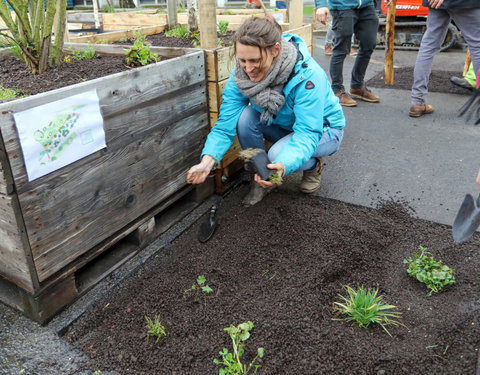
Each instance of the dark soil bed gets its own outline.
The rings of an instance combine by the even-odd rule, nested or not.
[[[223,328],[250,320],[256,325],[246,346],[245,361],[251,360],[260,346],[266,349],[259,374],[330,374],[441,374],[475,375],[480,345],[480,236],[476,236],[466,244],[456,245],[452,239],[450,227],[412,218],[409,209],[399,202],[383,202],[377,210],[284,191],[272,193],[256,206],[245,209],[238,200],[247,192],[244,185],[220,202],[218,212],[219,227],[208,243],[199,243],[196,236],[203,218],[180,237],[164,248],[123,285],[112,292],[72,325],[65,338],[90,356],[99,370],[115,370],[122,374],[216,374],[220,368],[212,362],[222,348],[232,350],[230,340]],[[402,316],[400,320],[405,326],[390,327],[391,338],[378,325],[367,329],[335,320],[332,306],[342,292],[342,285],[378,288],[386,303],[396,305]],[[413,255],[420,245],[427,247],[435,257],[456,270],[457,284],[428,298],[425,286],[407,275],[404,259]],[[199,275],[203,275],[215,292],[201,304],[185,297],[184,290],[190,288]],[[154,318],[159,313],[168,335],[156,343],[154,339],[146,340],[145,315]]]
[[[367,81],[366,83],[368,87],[389,88],[403,90],[411,90],[413,85],[414,67],[402,67],[394,69],[394,85],[389,85],[385,84],[385,73],[381,72]],[[453,76],[462,77],[462,72],[454,71],[444,71],[434,70],[431,74],[429,82],[428,89],[431,92],[436,92],[457,94],[464,95],[471,95],[471,91],[465,89],[457,86],[450,82],[450,78]]]

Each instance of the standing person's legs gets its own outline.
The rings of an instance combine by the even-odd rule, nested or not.
[[[414,70],[414,82],[412,87],[411,98],[412,106],[420,106],[424,107],[424,113],[429,113],[434,111],[430,105],[428,109],[425,103],[428,91],[427,87],[431,71],[434,55],[438,53],[447,33],[447,28],[450,21],[450,16],[446,10],[429,9],[427,20],[427,29],[423,36],[417,57]],[[415,117],[415,114],[411,111],[410,115]]]
[[[331,10],[332,20],[332,29],[334,33],[334,44],[332,56],[330,62],[330,74],[332,81],[332,88],[335,93],[340,93],[345,91],[343,84],[343,66],[345,58],[349,54],[351,45],[351,39],[353,32],[353,10]]]
[[[350,87],[356,89],[363,88],[365,74],[371,57],[376,45],[378,26],[379,22],[377,14],[374,7],[370,6],[371,7],[362,8],[357,10],[357,15],[354,30],[356,38],[359,40],[359,50],[352,70]]]
[[[329,56],[332,55],[333,49],[332,47],[334,38],[334,33],[332,29],[332,25],[330,21],[326,35],[325,42],[325,54]]]
[[[475,73],[479,73],[480,65],[480,8],[476,8],[472,9],[452,9],[448,11],[457,26],[462,32],[464,38],[468,45],[472,59],[473,67]]]

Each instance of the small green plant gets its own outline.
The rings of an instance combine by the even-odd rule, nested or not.
[[[248,375],[253,368],[253,373],[254,375],[261,366],[262,365],[255,365],[256,360],[260,357],[263,358],[264,353],[264,349],[260,347],[257,350],[257,354],[253,360],[248,365],[240,361],[244,353],[245,342],[250,336],[250,331],[253,329],[254,325],[251,321],[247,321],[236,326],[231,325],[223,330],[228,333],[232,341],[233,353],[230,353],[227,348],[223,348],[219,353],[221,360],[217,359],[213,359],[215,364],[225,366],[219,370],[219,375]]]
[[[137,31],[135,38],[135,41],[133,45],[129,50],[125,50],[126,60],[126,64],[133,67],[142,66],[155,62],[160,61],[161,58],[156,54],[150,51],[150,46],[145,43],[145,36]]]
[[[155,337],[157,342],[162,338],[166,336],[166,332],[165,327],[161,324],[160,319],[160,315],[155,316],[155,321],[151,321],[153,320],[147,316],[145,316],[147,323],[146,327],[147,331],[147,341],[149,337]]]
[[[3,38],[1,41],[2,47],[5,46],[18,58],[21,60],[24,60],[22,53],[22,51],[18,44],[12,39],[7,38]]]
[[[118,42],[120,42],[124,43],[129,41],[131,39],[127,37],[124,37],[118,40]]]
[[[115,7],[112,5],[107,4],[109,5],[104,5],[102,8],[102,12],[105,13],[115,13]]]
[[[73,50],[71,55],[74,60],[88,60],[96,58],[97,56],[95,49],[93,47],[90,42],[89,42],[87,47],[86,47],[79,51]]]
[[[217,24],[218,30],[219,30],[219,34],[223,36],[224,35],[227,33],[228,25],[229,25],[229,21],[224,20],[220,20]]]
[[[280,185],[283,181],[282,177],[279,175],[278,171],[269,177],[269,181],[276,185]]]
[[[183,25],[178,25],[173,28],[169,30],[165,31],[165,35],[177,38],[184,38],[188,37],[189,33],[187,26]]]
[[[456,282],[454,274],[455,270],[445,265],[443,265],[441,261],[436,261],[431,253],[424,246],[419,246],[420,254],[415,251],[414,256],[404,260],[404,263],[408,265],[407,273],[426,285],[426,287],[430,290],[427,296],[431,296],[433,292],[438,292],[448,285],[452,285]]]
[[[206,283],[206,279],[203,275],[199,275],[197,278],[196,283],[193,284],[189,289],[185,289],[184,293],[185,293],[186,296],[192,296],[194,301],[196,302],[200,302],[203,300],[205,300],[206,294],[209,294],[213,292],[213,289],[207,284]]]
[[[349,322],[357,322],[361,328],[368,328],[371,323],[377,323],[391,336],[390,332],[386,328],[387,325],[399,325],[400,323],[392,319],[399,318],[400,312],[389,311],[397,306],[384,304],[382,296],[378,296],[378,289],[365,289],[362,285],[356,290],[347,285],[343,287],[347,292],[347,296],[339,295],[343,302],[334,302],[334,311],[348,316],[343,318],[334,318],[334,320],[341,320]]]
[[[6,88],[2,86],[0,86],[0,100],[14,99],[17,98],[21,97],[25,97],[26,95],[21,94],[21,91],[22,90],[13,88],[14,89],[8,88]]]

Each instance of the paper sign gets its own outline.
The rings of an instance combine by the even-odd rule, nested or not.
[[[103,123],[97,92],[93,89],[89,91],[13,114],[19,137],[29,182],[74,162],[101,149],[106,147]]]

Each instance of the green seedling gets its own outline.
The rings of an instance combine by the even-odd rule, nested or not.
[[[71,54],[71,57],[75,60],[88,60],[96,58],[97,56],[95,49],[93,47],[90,42],[89,42],[87,47],[86,47],[79,51],[73,50]]]
[[[228,25],[229,25],[229,21],[224,20],[220,20],[217,24],[217,27],[219,31],[219,34],[223,36],[224,35],[227,33]]]
[[[5,100],[28,96],[22,94],[20,89],[12,88],[14,89],[8,88],[6,88],[2,86],[0,86],[0,100]]]
[[[206,298],[206,294],[209,294],[213,292],[213,290],[210,286],[206,284],[206,279],[203,275],[199,275],[197,278],[196,283],[193,284],[190,289],[185,289],[184,293],[185,293],[186,296],[192,296],[194,301],[199,303]]]
[[[445,286],[452,285],[456,282],[454,274],[455,270],[445,265],[443,265],[441,261],[436,261],[431,253],[424,246],[419,246],[420,254],[415,251],[414,256],[404,260],[404,263],[408,265],[407,273],[426,285],[426,287],[430,290],[427,296],[431,296],[433,292],[440,292]]]
[[[350,322],[357,322],[361,328],[368,328],[370,324],[377,323],[391,336],[390,332],[386,328],[387,325],[400,325],[395,319],[399,317],[401,313],[392,311],[396,306],[385,304],[382,297],[378,295],[378,289],[365,289],[362,285],[356,290],[347,285],[343,287],[347,291],[347,296],[339,295],[343,302],[334,302],[334,311],[348,316],[341,318],[334,318],[334,320],[340,320]]]
[[[112,5],[104,5],[102,8],[102,12],[105,13],[115,13],[115,7]]]
[[[253,370],[252,374],[256,374],[261,365],[255,365],[256,360],[260,357],[263,358],[264,353],[264,349],[260,347],[257,350],[257,354],[253,360],[248,364],[240,362],[244,352],[245,343],[250,336],[250,331],[253,329],[254,325],[250,320],[237,326],[231,325],[223,330],[228,333],[232,341],[233,353],[230,353],[227,348],[223,348],[219,353],[221,360],[217,359],[213,359],[215,364],[225,366],[219,370],[219,375],[245,375],[250,373],[250,370]]]
[[[280,185],[283,181],[282,177],[279,175],[278,171],[273,174],[273,175],[269,177],[269,181],[276,185]]]
[[[147,323],[146,327],[147,331],[147,335],[146,336],[148,341],[148,337],[152,337],[156,338],[156,342],[157,342],[162,338],[166,336],[166,332],[165,327],[161,324],[160,319],[160,315],[155,316],[155,321],[151,321],[153,320],[147,316],[145,316]]]
[[[137,32],[135,36],[135,41],[132,47],[124,52],[126,56],[126,63],[128,66],[135,67],[148,65],[148,64],[160,61],[161,58],[157,54],[150,51],[150,46],[145,43],[145,37],[142,33]]]
[[[169,30],[165,31],[165,35],[177,38],[184,38],[188,37],[189,33],[188,29],[186,26],[182,25],[178,25],[173,28]]]

